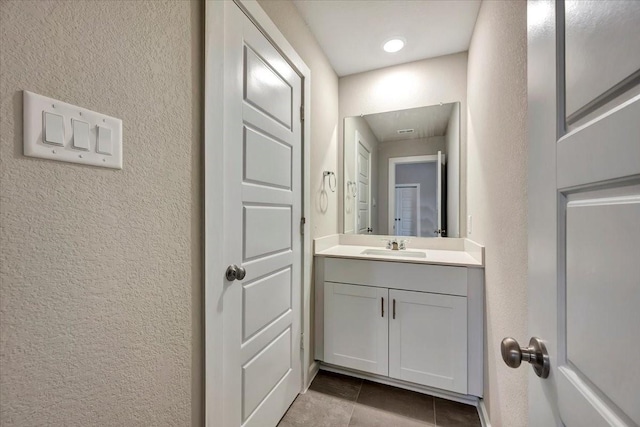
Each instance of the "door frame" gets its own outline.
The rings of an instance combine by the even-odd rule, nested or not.
[[[371,181],[372,173],[372,158],[373,154],[371,146],[367,140],[363,138],[362,134],[357,130],[355,130],[355,157],[356,163],[355,168],[356,198],[354,201],[355,205],[354,212],[354,234],[358,234],[358,202],[357,198],[358,188],[358,176],[359,172],[358,167],[359,152],[358,148],[361,140],[364,148],[368,150],[369,154],[369,162],[368,169],[369,177],[368,194],[369,216],[368,221],[370,228],[373,228],[371,223],[372,213],[372,208],[373,210],[371,195],[372,197],[372,186]]]
[[[389,158],[388,173],[388,193],[387,197],[388,203],[388,235],[395,235],[394,223],[393,219],[395,214],[395,186],[396,166],[400,164],[408,164],[432,162],[438,162],[438,154],[433,155],[425,155],[402,157],[393,157]],[[446,163],[446,155],[442,153],[441,157],[443,164]]]
[[[238,6],[274,46],[290,63],[293,69],[302,79],[304,115],[302,130],[302,216],[307,219],[302,226],[302,256],[301,323],[302,339],[301,362],[302,370],[300,391],[305,390],[318,367],[315,363],[308,366],[307,361],[311,359],[310,346],[311,326],[310,303],[312,255],[310,218],[311,214],[310,168],[311,112],[310,94],[311,90],[311,77],[309,68],[269,17],[255,0],[239,0],[227,1],[207,0],[205,6],[204,159],[204,314],[205,426],[221,426],[225,400],[223,385],[223,324],[222,304],[225,266],[223,257],[224,219],[222,201],[224,193],[224,157],[218,154],[223,150],[225,106],[223,101],[225,90],[224,67],[225,33],[224,22],[225,8]]]
[[[417,203],[416,207],[417,229],[416,227],[417,236],[420,237],[421,228],[420,225],[420,199],[421,183],[409,183],[407,184],[396,184],[394,189],[403,188],[416,188],[417,194],[416,199],[416,203]]]

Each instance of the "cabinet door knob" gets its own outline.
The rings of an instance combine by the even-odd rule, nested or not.
[[[384,317],[384,297],[381,297],[381,317]]]
[[[396,301],[394,298],[393,300],[392,307],[393,305],[392,312],[392,318],[395,319],[396,317]]]

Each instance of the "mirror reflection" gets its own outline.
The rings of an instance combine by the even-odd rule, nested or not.
[[[460,102],[344,118],[344,150],[343,179],[344,233],[370,234],[429,237],[459,237],[460,161]]]

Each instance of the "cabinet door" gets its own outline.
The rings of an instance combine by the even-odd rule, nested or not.
[[[389,290],[391,314],[389,337],[389,376],[395,378],[465,394],[467,393],[467,302],[465,297],[417,292]]]
[[[388,289],[365,286],[353,285],[325,282],[324,295],[324,343],[325,347],[324,362],[382,375],[388,375]]]

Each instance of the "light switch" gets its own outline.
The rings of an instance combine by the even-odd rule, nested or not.
[[[89,124],[78,120],[72,119],[73,131],[73,147],[77,149],[85,150],[89,151]]]
[[[113,153],[113,149],[111,135],[111,129],[101,126],[97,126],[97,144],[96,151],[101,154],[112,155]]]
[[[64,121],[63,116],[51,113],[43,112],[44,116],[44,121],[43,138],[44,142],[61,146],[65,145],[64,144]]]
[[[24,90],[23,95],[23,150],[25,156],[34,157],[65,162],[89,165],[106,168],[123,169],[123,155],[122,120],[117,118],[58,100]]]

